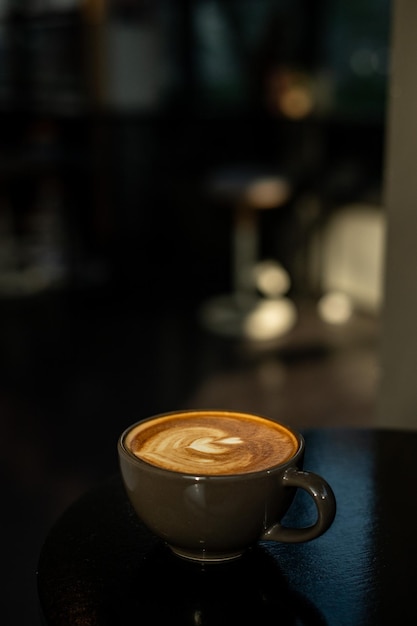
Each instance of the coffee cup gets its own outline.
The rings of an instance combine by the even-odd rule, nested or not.
[[[318,537],[328,530],[334,520],[336,509],[334,493],[326,480],[317,474],[303,469],[305,442],[301,434],[288,426],[261,415],[232,411],[207,409],[170,412],[144,419],[129,426],[118,439],[118,452],[121,474],[128,497],[137,515],[151,532],[163,540],[176,555],[191,560],[207,563],[223,562],[237,558],[259,541],[291,542],[306,542]],[[298,488],[310,496],[315,505],[316,517],[308,527],[288,527],[281,523],[292,503]]]

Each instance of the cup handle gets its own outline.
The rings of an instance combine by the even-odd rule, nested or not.
[[[320,476],[311,472],[303,471],[294,468],[290,468],[284,473],[283,480],[285,486],[291,487],[300,488],[307,492],[313,499],[316,506],[317,514],[317,519],[315,523],[309,526],[302,528],[294,528],[286,527],[278,523],[274,524],[265,531],[260,538],[262,540],[285,542],[291,543],[306,542],[318,537],[324,533],[329,528],[333,521],[336,513],[336,502],[334,494],[331,488],[325,480]]]

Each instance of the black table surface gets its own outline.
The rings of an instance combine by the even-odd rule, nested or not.
[[[39,557],[37,580],[42,621],[49,626],[103,626],[131,624],[215,626],[241,624],[275,624],[349,626],[417,623],[417,432],[407,431],[334,428],[304,432],[307,446],[305,468],[323,475],[334,488],[338,508],[334,525],[321,537],[306,544],[259,543],[238,560],[227,564],[202,566],[186,562],[171,554],[164,544],[147,530],[131,509],[118,475],[112,476],[77,500],[60,518],[48,534]],[[299,492],[285,522],[303,525],[315,514],[308,497]]]

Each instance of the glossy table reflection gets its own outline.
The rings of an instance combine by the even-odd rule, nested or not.
[[[210,625],[265,624],[350,626],[396,624],[417,624],[416,590],[417,544],[416,516],[417,506],[417,433],[385,430],[325,429],[305,431],[307,447],[305,467],[323,475],[333,487],[338,503],[338,510],[334,524],[324,536],[306,544],[284,544],[260,543],[239,560],[228,564],[201,567],[176,558],[137,519],[129,504],[118,476],[114,476],[88,493],[70,507],[52,528],[41,551],[37,577],[42,620],[49,626],[118,626],[122,624],[183,625],[203,626]],[[309,501],[300,491],[288,516],[288,523],[306,524],[313,514]]]

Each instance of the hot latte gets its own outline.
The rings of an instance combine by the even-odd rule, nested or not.
[[[283,463],[292,457],[298,449],[299,444],[294,434],[281,425],[265,418],[236,412],[218,411],[197,412],[187,411],[154,418],[138,424],[126,435],[125,446],[137,457],[159,467],[178,472],[207,475],[223,475],[238,474],[259,471]]]

